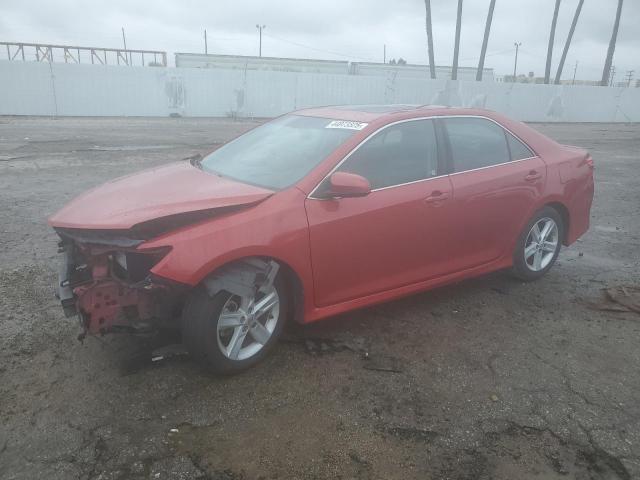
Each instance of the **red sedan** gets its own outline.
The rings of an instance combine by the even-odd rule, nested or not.
[[[59,295],[67,315],[78,314],[85,333],[98,334],[120,331],[143,332],[179,319],[184,342],[194,356],[214,372],[233,373],[257,363],[275,343],[287,319],[304,323],[508,267],[522,280],[536,280],[551,268],[562,245],[570,245],[588,229],[593,192],[593,160],[584,149],[559,144],[523,124],[485,110],[395,105],[312,108],[284,115],[244,134],[201,159],[174,163],[112,181],[79,196],[48,220],[61,238],[59,246],[65,257],[60,274]]]

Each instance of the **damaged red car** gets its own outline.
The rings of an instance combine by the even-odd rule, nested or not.
[[[146,332],[167,324],[182,328],[182,339],[193,356],[214,372],[233,373],[257,363],[273,347],[287,321],[305,323],[508,267],[522,280],[535,280],[549,271],[563,245],[570,245],[588,229],[594,187],[592,157],[583,149],[556,143],[528,126],[490,111],[439,107],[395,105],[330,107],[301,110],[272,120],[236,138],[203,158],[177,162],[111,181],[76,198],[48,220],[60,237],[59,248],[64,257],[57,290],[66,314],[78,316],[85,333]]]

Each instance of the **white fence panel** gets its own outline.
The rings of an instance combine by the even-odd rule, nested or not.
[[[640,122],[640,89],[558,85],[540,85],[411,78],[401,78],[392,72],[381,76],[368,76],[259,70],[141,67],[64,64],[0,60],[0,115],[144,116],[216,116],[271,117],[296,109],[320,105],[409,103],[488,108],[525,121],[612,122]]]

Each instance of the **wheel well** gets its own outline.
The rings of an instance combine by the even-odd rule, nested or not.
[[[290,318],[297,323],[304,323],[304,291],[302,282],[297,274],[289,265],[278,260],[274,260],[280,265],[282,273],[284,273],[288,289],[291,296],[292,306]]]
[[[294,269],[284,262],[276,258],[259,256],[253,257],[245,257],[234,260],[217,268],[206,276],[201,283],[209,290],[212,283],[216,282],[216,279],[227,278],[231,277],[232,282],[241,283],[246,279],[238,276],[238,271],[246,270],[250,271],[254,268],[256,264],[264,263],[266,265],[273,261],[279,266],[279,274],[283,274],[291,300],[291,311],[290,318],[299,323],[303,323],[304,315],[304,291],[302,282]]]
[[[561,218],[563,223],[564,237],[562,240],[563,244],[566,245],[570,223],[570,217],[569,212],[565,205],[559,202],[552,202],[545,205],[552,208],[557,211]]]

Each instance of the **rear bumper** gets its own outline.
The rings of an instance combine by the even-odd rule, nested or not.
[[[594,183],[592,175],[586,183],[579,189],[575,193],[570,204],[569,214],[570,214],[569,228],[566,237],[566,245],[570,245],[587,232],[590,226],[590,220],[591,210],[594,194]]]

